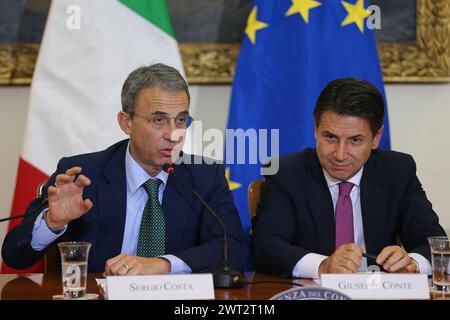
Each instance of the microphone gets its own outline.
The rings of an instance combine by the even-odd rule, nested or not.
[[[174,176],[179,182],[193,193],[197,197],[207,210],[216,220],[220,226],[223,234],[222,251],[221,253],[222,257],[222,265],[216,268],[212,271],[213,275],[214,288],[241,288],[245,282],[243,274],[232,267],[229,261],[229,249],[227,233],[225,226],[222,220],[219,216],[206,202],[199,193],[176,174],[174,168],[169,164],[167,163],[162,166],[163,170],[170,175]]]
[[[22,214],[20,215],[11,216],[9,217],[0,219],[0,222],[8,221],[16,219],[25,217],[26,216],[28,215],[26,214]]]
[[[2,218],[1,217],[0,222],[3,222],[17,219],[25,217],[29,215],[33,215],[34,214],[40,210],[42,210],[44,206],[48,204],[47,199],[48,198],[43,196],[43,191],[44,185],[42,185],[39,187],[38,194],[38,198],[40,198],[43,200],[42,201],[37,208],[30,212],[25,214],[11,216],[6,218]]]
[[[18,215],[11,216],[6,218],[2,218],[1,217],[0,222],[3,222],[17,219],[22,218],[27,216],[32,215],[39,211],[43,209],[46,204],[47,206],[47,198],[43,198],[43,200],[41,204],[34,210],[29,213]]]

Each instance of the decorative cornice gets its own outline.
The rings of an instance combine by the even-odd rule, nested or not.
[[[380,43],[378,47],[384,79],[386,83],[427,82],[450,82],[450,0],[417,0],[416,23],[416,41],[409,43]],[[232,82],[240,45],[236,43],[181,43],[180,48],[189,84],[228,84]],[[0,44],[0,85],[30,85],[39,47],[39,44]]]

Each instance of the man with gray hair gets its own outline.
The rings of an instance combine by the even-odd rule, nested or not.
[[[87,241],[92,243],[89,261],[89,272],[103,272],[107,275],[126,275],[180,273],[207,271],[221,264],[221,240],[223,236],[219,225],[194,194],[168,175],[162,168],[166,163],[172,165],[180,154],[186,130],[192,120],[189,114],[190,95],[186,82],[177,70],[163,63],[139,68],[130,73],[122,88],[122,110],[118,114],[118,122],[121,130],[130,137],[99,152],[74,156],[61,159],[56,170],[47,183],[43,196],[48,199],[41,210],[42,199],[37,199],[32,202],[23,221],[6,236],[2,250],[3,259],[10,266],[17,269],[28,268],[44,255],[51,246],[60,241]],[[243,270],[243,236],[238,213],[231,196],[222,166],[218,164],[207,165],[204,161],[193,161],[189,155],[182,155],[190,160],[173,166],[178,175],[196,190],[217,213],[223,221],[228,233],[230,250],[230,262],[238,269]]]

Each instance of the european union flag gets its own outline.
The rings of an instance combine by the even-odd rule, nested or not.
[[[279,129],[279,154],[283,155],[299,151],[306,147],[315,147],[314,132],[313,111],[317,98],[324,87],[333,79],[347,77],[354,77],[371,81],[384,95],[384,88],[374,32],[366,26],[370,14],[366,9],[368,4],[361,0],[320,0],[256,0],[249,15],[233,84],[230,110],[228,124],[228,129]],[[228,177],[234,184],[233,195],[239,210],[244,229],[247,235],[251,227],[247,201],[247,187],[251,181],[260,177],[259,165],[252,164],[246,165],[236,163],[236,154],[241,151],[236,143],[231,150],[235,152],[230,156],[229,144],[226,149]],[[389,148],[389,127],[387,117],[380,147]]]

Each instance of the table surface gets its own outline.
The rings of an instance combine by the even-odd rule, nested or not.
[[[61,275],[57,274],[0,274],[0,296],[1,300],[51,300],[54,295],[59,295],[62,293],[61,280]],[[310,279],[284,279],[261,273],[245,273],[247,281],[256,283],[247,285],[242,288],[230,289],[215,289],[215,298],[219,300],[267,300],[279,293],[286,290],[298,287],[296,284],[311,286],[318,286],[318,284]],[[102,274],[88,274],[87,283],[87,293],[100,293],[95,278],[102,278]],[[450,296],[440,295],[432,293],[431,299],[450,299]]]

